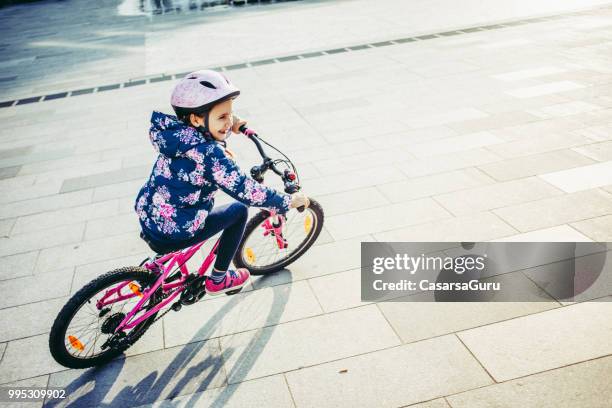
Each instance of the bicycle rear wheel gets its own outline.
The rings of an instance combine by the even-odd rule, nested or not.
[[[154,321],[157,313],[152,315],[129,331],[116,334],[114,332],[127,313],[133,309],[141,298],[143,291],[155,283],[157,276],[142,267],[126,267],[105,273],[92,281],[77,292],[60,311],[51,329],[49,343],[51,354],[58,363],[69,368],[85,368],[104,364],[121,354],[142,336]],[[116,302],[98,309],[95,305],[107,291],[126,283],[120,294],[137,294],[131,298]],[[140,314],[156,305],[162,299],[158,293],[154,293],[142,307]]]
[[[264,235],[263,223],[270,217],[269,211],[263,210],[248,221],[242,241],[237,249],[233,262],[236,267],[248,269],[252,275],[262,275],[269,274],[284,268],[302,256],[314,243],[321,232],[324,220],[323,209],[317,201],[310,199],[310,206],[301,213],[294,209],[290,210],[286,215],[286,221],[283,231],[283,237],[288,241],[288,247],[281,249],[276,243],[276,237],[270,234]]]

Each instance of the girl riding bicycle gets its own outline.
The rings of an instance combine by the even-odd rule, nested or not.
[[[247,269],[228,270],[229,265],[241,241],[247,220],[247,206],[266,207],[282,215],[290,209],[309,205],[309,200],[301,193],[285,194],[264,186],[243,173],[233,160],[233,154],[225,148],[227,138],[231,132],[238,133],[240,127],[247,123],[232,115],[232,102],[241,92],[222,74],[208,69],[187,74],[172,91],[171,102],[176,116],[154,111],[151,118],[150,139],[159,155],[148,180],[137,196],[135,207],[142,229],[142,236],[152,249],[158,253],[172,252],[205,240],[222,231],[215,263],[210,278],[206,280],[206,292],[212,295],[233,291],[242,287],[247,281],[250,275]],[[239,202],[213,208],[215,195],[219,188]]]

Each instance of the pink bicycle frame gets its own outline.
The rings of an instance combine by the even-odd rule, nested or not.
[[[182,291],[185,283],[190,273],[185,263],[203,246],[204,241],[183,250],[167,254],[157,259],[147,262],[142,266],[151,271],[157,271],[161,270],[161,274],[153,286],[145,289],[142,293],[137,289],[130,288],[130,293],[122,294],[121,290],[127,287],[131,282],[127,281],[114,288],[108,290],[100,300],[95,304],[99,311],[105,306],[113,303],[138,296],[141,298],[135,306],[125,317],[115,330],[116,333],[122,330],[132,329],[145,320],[172,302]],[[135,314],[139,312],[141,308],[154,292],[161,286],[163,294],[173,291],[167,298],[140,316],[134,319]],[[214,261],[219,242],[218,239],[211,251],[206,257],[198,270],[197,276],[203,276]],[[181,278],[175,282],[166,283],[165,281],[175,266],[178,266],[181,273]]]
[[[153,286],[140,292],[139,288],[134,288],[129,286],[131,282],[127,281],[105,292],[103,296],[96,304],[98,311],[110,304],[138,296],[142,297],[135,306],[125,317],[115,330],[115,334],[121,330],[132,329],[145,320],[172,302],[182,291],[190,273],[185,263],[202,247],[206,240],[183,250],[170,253],[148,262],[142,266],[155,273],[161,270],[161,274]],[[271,220],[275,213],[270,210],[270,217],[261,224],[264,229],[263,235],[267,236],[271,234],[275,237],[277,245],[282,249],[287,247],[287,243],[281,234],[285,223],[284,216],[279,216],[279,225],[275,226]],[[167,298],[137,318],[134,317],[151,296],[161,286],[163,295],[173,291]],[[216,250],[219,244],[218,239],[198,270],[197,275],[202,277],[212,264],[216,256]],[[178,281],[168,283],[164,282],[176,265],[182,274]],[[128,287],[129,293],[122,294],[121,290]]]

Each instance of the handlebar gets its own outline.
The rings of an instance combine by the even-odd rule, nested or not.
[[[295,182],[296,174],[286,169],[282,171],[277,168],[274,162],[265,152],[258,136],[254,131],[248,128],[243,124],[239,129],[239,131],[249,138],[255,144],[258,151],[263,160],[262,164],[258,166],[253,166],[251,169],[251,177],[262,184],[264,175],[267,170],[271,170],[283,180],[285,187],[285,193],[292,194],[300,190],[299,182]],[[302,206],[297,208],[299,212],[303,212],[306,207]]]

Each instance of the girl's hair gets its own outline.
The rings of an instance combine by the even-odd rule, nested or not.
[[[178,119],[184,123],[189,126],[193,126],[192,122],[191,124],[190,116],[191,114],[192,113],[198,117],[202,119],[203,119],[206,113],[195,113],[191,112],[191,113],[182,114],[183,115],[178,116]]]

